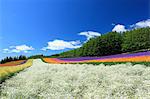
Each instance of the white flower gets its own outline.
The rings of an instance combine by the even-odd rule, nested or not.
[[[83,65],[77,64],[50,64],[44,63],[40,60],[34,60],[33,64],[34,65],[19,73],[15,76],[7,80],[6,81],[6,82],[2,84],[2,87],[1,98],[8,99],[20,97],[24,99],[30,98],[35,99],[39,98],[44,99],[64,99],[68,99],[76,97],[77,99],[82,98],[82,99],[89,98],[101,99],[104,98],[112,98],[116,99],[123,98],[123,99],[128,98],[150,98],[150,85],[149,87],[150,81],[150,67],[145,67],[144,65],[140,65],[122,64],[114,65],[110,66],[106,66],[102,64],[97,66],[84,64]]]

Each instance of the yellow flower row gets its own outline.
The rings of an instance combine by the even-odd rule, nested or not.
[[[134,56],[136,57],[132,57],[118,58],[105,59],[99,60],[91,60],[87,62],[150,62],[150,56]]]
[[[26,68],[31,66],[32,65],[32,61],[34,60],[29,60],[25,63],[20,65],[14,66],[12,66],[0,67],[0,81],[1,83],[2,79],[10,75],[10,74],[18,72]]]

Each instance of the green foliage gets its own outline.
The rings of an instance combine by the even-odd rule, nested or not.
[[[27,58],[30,59],[34,59],[43,58],[45,56],[41,55],[34,55]]]
[[[146,51],[150,49],[150,28],[142,28],[140,29],[136,29],[129,31],[123,33],[111,32],[104,34],[101,36],[94,38],[91,39],[85,43],[84,43],[82,47],[76,49],[61,53],[55,57],[76,57],[93,56],[101,56],[108,55],[119,54],[123,52],[129,52]]]
[[[59,57],[59,54],[54,54],[49,57],[53,58]]]
[[[91,39],[87,42],[83,44],[83,46],[77,49],[72,50],[65,52],[62,53],[58,56],[61,57],[74,57],[89,56],[99,56],[108,55],[112,54],[121,53],[122,36],[120,33],[115,32],[111,32],[106,34],[105,34],[99,37],[93,38]]]
[[[7,57],[1,60],[0,63],[0,64],[4,64],[4,63],[13,61],[22,60],[26,60],[27,59],[26,56],[20,55],[19,57],[17,56],[13,57],[9,56],[11,57]]]
[[[143,49],[147,49],[150,48],[150,28],[140,28],[142,29],[131,30],[133,31],[128,31],[124,33],[122,47],[122,51],[127,52],[139,50]]]
[[[89,64],[98,65],[103,64],[107,66],[115,65],[120,64],[126,64],[127,62],[82,62],[80,63],[69,63],[72,64]],[[141,64],[139,65],[144,65],[148,67],[150,67],[150,62],[129,62],[127,63],[131,63],[132,65]]]
[[[121,49],[122,39],[122,34],[115,32],[110,32],[106,34],[105,34],[100,37],[98,37],[95,43],[95,46],[93,47],[93,51],[95,55],[91,55],[94,56],[98,56],[109,55],[121,53]]]

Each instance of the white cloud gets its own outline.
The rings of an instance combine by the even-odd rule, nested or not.
[[[115,26],[112,30],[112,31],[119,32],[123,32],[128,31],[124,28],[126,27],[123,25],[117,24],[119,25],[115,25]]]
[[[9,53],[9,49],[5,48],[7,49],[3,49],[3,53]]]
[[[23,51],[31,50],[35,49],[31,46],[23,45],[19,45],[21,46],[16,46],[16,50]]]
[[[51,41],[48,42],[48,46],[41,49],[41,50],[45,50],[43,51],[48,50],[61,50],[69,48],[70,49],[74,48],[78,48],[82,46],[80,44],[82,43],[79,41],[69,41],[59,40],[55,39],[57,40]]]
[[[88,41],[89,39],[97,36],[101,36],[101,34],[97,32],[89,31],[85,31],[87,32],[82,32],[78,34],[81,35],[88,37],[87,38]]]
[[[135,28],[139,28],[150,27],[150,19],[148,19],[146,20],[137,22],[137,23],[130,26],[130,27]]]
[[[24,45],[20,45],[18,46],[10,46],[9,48],[3,49],[3,53],[17,53],[21,52],[28,53],[26,52],[30,51],[35,49],[31,46]]]
[[[40,50],[45,50],[43,51],[50,50],[61,50],[68,49],[77,48],[81,47],[82,44],[81,43],[79,40],[75,41],[71,41],[57,40],[56,38],[56,40],[48,42],[48,46],[46,47],[44,47]],[[97,36],[101,36],[101,34],[97,32],[89,31],[85,32],[78,33],[80,34],[78,35],[83,35],[87,37],[87,40],[89,40],[89,39]]]
[[[9,48],[15,48],[15,46],[9,46]]]

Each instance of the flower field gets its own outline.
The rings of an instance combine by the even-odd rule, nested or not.
[[[136,64],[138,65],[133,65],[129,63],[124,64],[112,65],[111,66],[102,64],[98,65],[86,64],[49,64],[45,63],[38,59],[33,61],[33,65],[25,70],[25,71],[19,73],[1,84],[1,91],[0,95],[1,99],[149,99],[150,97],[150,67],[145,67],[147,66]]]
[[[27,61],[25,60],[20,60],[16,61],[8,62],[4,64],[0,64],[0,68],[2,66],[14,66],[18,65],[23,64]]]
[[[33,60],[33,65],[32,60],[28,60],[25,64],[22,63],[26,61],[18,62],[19,66],[0,66],[0,76],[1,82],[8,77],[16,73],[16,75],[6,80],[0,86],[0,98],[3,99],[72,99],[101,99],[110,99],[108,98],[117,99],[150,99],[150,64],[146,65],[138,64],[130,64],[133,62],[141,62],[150,63],[150,51],[146,51],[148,52],[144,52],[129,54],[121,54],[108,56],[96,57],[91,57],[69,58],[43,58],[42,60],[38,59]],[[112,62],[116,63],[119,62],[125,62],[121,64],[109,65],[103,64],[103,63]],[[101,64],[97,65],[89,64],[84,64],[85,63],[97,63],[97,62]],[[23,72],[18,72],[22,70],[25,69]],[[82,62],[83,64],[77,64]],[[70,63],[76,63],[74,64],[69,64]],[[62,64],[66,62],[67,64]]]
[[[20,61],[19,61],[15,64],[16,66],[14,66],[14,63],[13,66],[2,66],[0,67],[0,84],[3,80],[12,75],[15,73],[20,71],[32,65],[32,60],[29,60],[26,63],[25,61],[21,61],[23,64],[20,64]],[[19,63],[20,65],[16,65],[17,64]],[[25,63],[24,62],[25,62]],[[10,63],[9,63],[10,64]]]
[[[112,55],[108,56],[96,57],[88,57],[72,58],[46,58],[42,59],[46,62],[51,63],[81,63],[96,62],[150,62],[150,51],[146,51],[148,52],[142,52],[130,54],[124,54]]]

